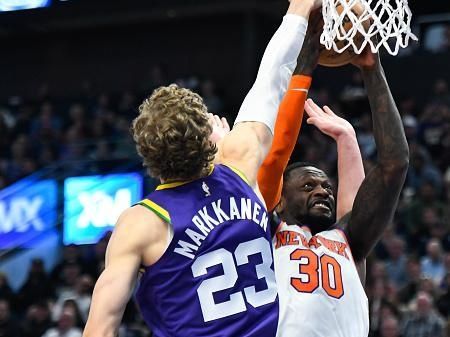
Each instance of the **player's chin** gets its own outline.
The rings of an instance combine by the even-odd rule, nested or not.
[[[333,212],[331,210],[319,209],[310,209],[308,213],[308,217],[310,221],[310,223],[320,225],[322,228],[327,227],[333,225],[335,221],[335,217]]]

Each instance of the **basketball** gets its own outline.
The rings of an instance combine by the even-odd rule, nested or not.
[[[318,63],[323,66],[330,67],[337,67],[345,65],[351,62],[353,58],[357,56],[351,45],[341,53],[337,53],[334,49],[327,50],[325,46],[321,45],[321,50]],[[352,22],[346,14],[343,19],[342,28],[347,33],[353,26]],[[358,2],[353,6],[351,10],[355,15],[359,17],[364,11],[363,6]],[[359,48],[364,40],[364,36],[358,31],[353,38],[355,45]],[[336,41],[337,48],[342,48],[347,42],[345,41]],[[336,7],[337,12],[341,15],[344,7],[339,3]],[[363,25],[367,31],[370,26],[370,21],[364,21]]]

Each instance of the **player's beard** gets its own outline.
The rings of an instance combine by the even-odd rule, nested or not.
[[[309,211],[307,214],[303,215],[301,221],[298,221],[302,224],[308,225],[313,232],[316,233],[326,230],[328,230],[335,222],[335,214],[334,214],[330,217],[324,215],[320,215],[312,214]]]

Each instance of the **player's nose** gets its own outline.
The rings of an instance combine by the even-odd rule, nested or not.
[[[316,196],[324,196],[322,197],[326,198],[330,195],[329,191],[320,185],[318,185],[313,191],[313,195]]]

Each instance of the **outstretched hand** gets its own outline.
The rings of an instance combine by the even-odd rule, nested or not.
[[[312,99],[308,99],[305,103],[305,110],[309,117],[307,120],[307,123],[315,126],[323,133],[333,138],[335,141],[342,135],[350,133],[355,134],[355,132],[351,124],[346,120],[336,115],[328,106],[324,106],[322,110]]]
[[[213,130],[209,138],[210,142],[216,143],[221,140],[224,136],[230,132],[230,127],[225,117],[220,118],[220,117],[211,113],[208,113],[208,118],[210,125],[211,125]]]

